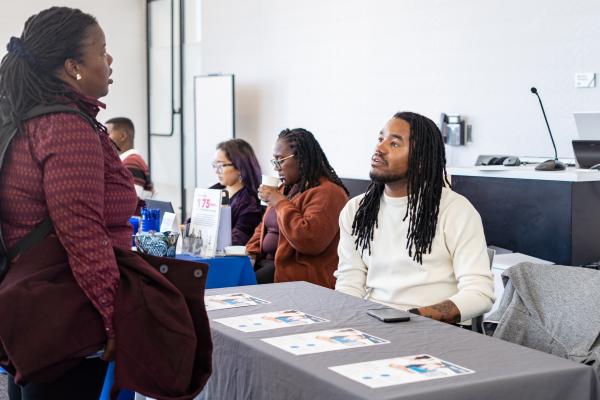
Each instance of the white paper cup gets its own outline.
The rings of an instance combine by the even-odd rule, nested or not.
[[[267,186],[275,188],[275,189],[278,188],[280,181],[279,177],[268,175],[262,175],[262,179],[261,183],[263,186]],[[269,204],[261,200],[261,204],[265,206]]]

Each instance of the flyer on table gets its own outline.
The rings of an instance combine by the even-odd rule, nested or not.
[[[299,311],[291,309],[292,310],[286,310],[274,312],[254,314],[242,316],[214,319],[214,321],[243,332],[254,332],[273,329],[283,328],[293,326],[305,325],[323,322],[328,322],[328,320]]]
[[[233,293],[229,294],[222,294],[205,296],[205,300],[206,310],[208,311],[225,309],[243,307],[264,304],[270,304],[270,302],[244,293]]]
[[[389,343],[388,341],[351,328],[341,328],[343,329],[327,330],[262,339],[264,341],[276,347],[296,355],[303,355],[345,349],[370,346]]]
[[[402,384],[424,381],[474,373],[474,371],[426,354],[417,355],[365,362],[330,367],[330,369],[350,379],[363,384],[372,388],[378,388]]]

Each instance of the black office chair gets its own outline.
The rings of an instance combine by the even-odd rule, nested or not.
[[[349,192],[349,198],[352,198],[366,192],[367,189],[371,182],[372,181],[364,179],[346,178],[340,178],[342,182]]]
[[[471,330],[475,332],[483,334],[484,333],[483,324],[483,315],[478,315],[480,316],[474,317],[471,321]],[[489,259],[490,270],[492,268],[494,256],[495,256],[496,250],[488,248],[487,251]]]

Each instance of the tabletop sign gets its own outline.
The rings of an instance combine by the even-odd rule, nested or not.
[[[176,218],[176,214],[175,213],[165,212],[163,215],[160,228],[160,232],[165,232],[169,231],[173,232],[177,232],[177,225],[175,222]]]
[[[214,257],[216,252],[219,227],[219,221],[221,205],[221,190],[217,189],[208,189],[196,188],[194,194],[191,219],[189,232],[189,236],[202,237],[202,257]]]

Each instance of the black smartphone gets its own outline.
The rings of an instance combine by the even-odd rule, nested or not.
[[[385,308],[371,309],[367,310],[367,314],[384,322],[400,322],[409,321],[411,314],[407,311],[386,307]]]

